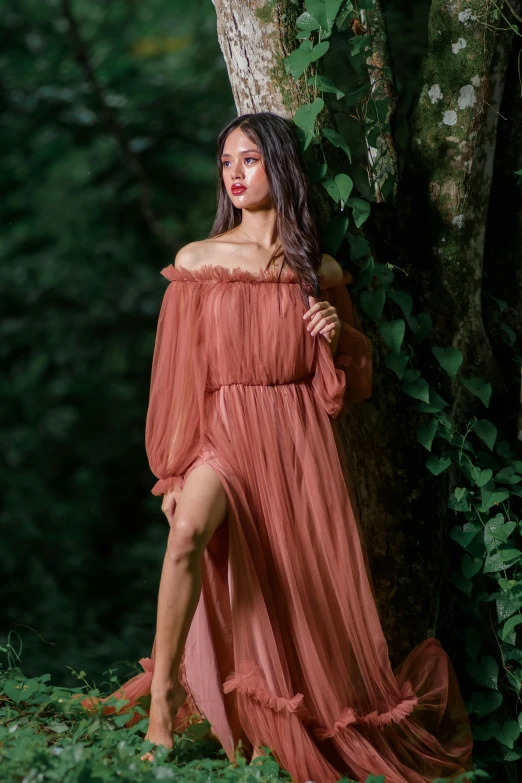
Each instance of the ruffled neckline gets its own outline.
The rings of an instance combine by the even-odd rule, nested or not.
[[[206,264],[192,270],[181,266],[170,264],[161,270],[162,275],[171,281],[214,282],[276,283],[297,284],[298,278],[296,273],[290,266],[285,266],[281,272],[273,267],[255,272],[238,267],[230,268],[220,265]],[[320,286],[323,290],[332,286],[343,285],[353,282],[352,273],[347,272],[337,281],[327,280],[323,275],[319,275]]]

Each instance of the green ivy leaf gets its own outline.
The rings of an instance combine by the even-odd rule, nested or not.
[[[349,234],[350,257],[354,260],[357,260],[370,253],[371,249],[367,240],[359,234],[355,235]],[[361,270],[361,274],[371,265],[367,261],[365,265]],[[371,268],[372,276],[373,278],[373,269],[374,267],[372,259]],[[370,283],[371,276],[368,281]],[[363,285],[367,285],[366,281]]]
[[[432,321],[431,317],[429,313],[419,313],[416,317],[417,323],[417,327],[415,332],[414,330],[414,336],[418,344],[421,344],[424,340],[430,333],[432,329]]]
[[[429,403],[421,403],[418,407],[419,412],[426,413],[440,413],[443,409],[443,408],[448,406],[448,403],[441,398],[434,390],[430,388],[429,393]]]
[[[502,694],[498,692],[489,692],[487,695],[480,692],[474,692],[472,695],[472,699],[473,709],[480,717],[484,717],[498,709],[501,705],[503,700]]]
[[[504,564],[500,553],[495,553],[487,556],[484,566],[483,571],[485,573],[492,573],[502,571]]]
[[[347,155],[351,164],[351,152],[349,147],[342,135],[335,130],[331,128],[324,128],[323,133],[324,137],[330,141],[333,145],[344,150]]]
[[[497,505],[505,500],[509,497],[509,490],[492,490],[488,489],[486,484],[486,486],[480,488],[482,506],[481,504],[480,512],[484,513],[494,506]]]
[[[408,395],[424,402],[429,402],[429,386],[426,380],[420,378],[412,382],[404,381],[401,386],[402,390]]]
[[[437,419],[434,416],[428,423],[420,426],[417,431],[417,440],[429,451],[431,451],[433,440],[437,431],[439,423]]]
[[[323,186],[333,200],[337,203],[339,202],[341,198],[338,187],[335,180],[331,176],[327,176],[322,179],[320,184]]]
[[[483,562],[482,558],[474,557],[465,554],[461,562],[461,570],[466,579],[471,579],[482,568]]]
[[[510,592],[503,590],[500,593],[496,601],[497,617],[499,623],[505,621],[522,607],[522,599],[519,597],[514,597]]]
[[[379,324],[379,331],[386,345],[395,355],[399,356],[402,343],[404,338],[405,330],[405,321],[399,318],[398,320],[388,321]]]
[[[492,470],[488,468],[489,469],[481,469],[474,465],[471,466],[470,473],[471,477],[474,482],[478,487],[482,487],[490,481],[492,477]]]
[[[513,466],[507,466],[494,475],[494,480],[497,482],[510,484],[511,485],[520,483],[522,477],[516,474]]]
[[[503,724],[499,731],[495,732],[495,738],[504,745],[510,748],[514,748],[514,743],[520,735],[521,729],[517,721],[513,720],[506,720]]]
[[[447,457],[443,457],[439,458],[434,455],[431,455],[426,462],[426,466],[432,474],[436,475],[440,475],[443,471],[447,469],[451,463],[451,460]]]
[[[502,628],[499,633],[500,638],[505,642],[515,628],[522,622],[522,616],[518,615],[509,618],[504,624]]]
[[[499,669],[497,661],[491,655],[486,655],[481,659],[480,664],[473,662],[469,662],[466,664],[466,668],[469,674],[480,684],[492,690],[498,691],[498,677]]]
[[[324,102],[321,98],[317,98],[310,104],[305,104],[298,109],[294,115],[293,119],[295,124],[305,132],[308,136],[314,134],[315,120],[316,118],[324,106]]]
[[[454,526],[450,532],[450,537],[457,543],[464,548],[468,547],[472,540],[474,539],[478,532],[482,530],[482,526],[476,523],[467,523],[462,527],[458,526]]]
[[[350,196],[351,192],[353,188],[353,182],[351,178],[347,175],[343,173],[335,175],[335,182],[338,188],[339,193],[341,201],[346,203]]]
[[[457,571],[453,571],[451,576],[451,580],[456,587],[462,591],[469,597],[471,597],[473,584],[470,580],[465,578],[461,573]]]
[[[333,24],[343,0],[306,0],[306,6],[307,10],[318,23],[323,30],[329,34],[331,31]]]
[[[366,221],[370,214],[370,203],[362,199],[354,197],[347,200],[347,205],[351,207],[354,221],[358,229]]]
[[[366,314],[376,323],[378,322],[382,314],[386,295],[385,290],[382,286],[374,291],[362,291],[360,299],[361,307]]]
[[[411,315],[413,304],[413,300],[411,296],[406,292],[402,290],[398,289],[390,289],[389,293],[390,299],[399,305],[406,319]]]
[[[335,22],[338,30],[346,29],[350,25],[346,24],[350,22],[352,18],[357,15],[354,9],[352,2],[348,2],[341,12],[337,16]]]
[[[385,366],[396,374],[398,379],[402,381],[403,374],[409,360],[408,355],[403,351],[399,354],[401,355],[397,356],[391,352],[387,353],[384,360]]]
[[[347,217],[340,218],[333,218],[327,222],[321,230],[321,242],[324,252],[329,254],[335,257],[337,252],[346,233],[349,221]]]
[[[487,383],[484,379],[472,376],[470,379],[460,378],[461,382],[470,393],[479,398],[486,408],[489,406],[492,390],[491,384]]]
[[[352,48],[351,55],[352,57],[364,52],[365,48],[371,46],[372,40],[372,35],[356,35],[348,41]]]
[[[476,434],[488,447],[492,452],[493,450],[497,436],[497,430],[496,426],[487,420],[483,419],[475,422],[473,429]]]
[[[328,41],[324,41],[314,46],[310,40],[307,39],[302,41],[301,45],[289,55],[283,59],[286,74],[290,74],[295,81],[305,72],[307,67],[325,54],[328,50],[330,45]]]
[[[320,24],[309,12],[304,12],[297,18],[296,22],[296,26],[301,29],[308,31],[312,31],[320,29]]]
[[[441,366],[453,380],[454,379],[463,361],[463,356],[460,350],[452,346],[444,348],[433,346],[432,348],[432,352]]]
[[[335,94],[337,100],[338,100],[344,97],[345,93],[338,88],[330,79],[322,75],[316,75],[314,76],[310,76],[307,81],[307,85],[315,88],[322,92],[333,93]]]

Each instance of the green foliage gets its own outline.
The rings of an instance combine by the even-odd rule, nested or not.
[[[223,748],[206,737],[211,724],[206,721],[190,724],[182,735],[174,734],[174,747],[170,750],[144,739],[148,724],[147,712],[139,707],[134,709],[144,717],[128,729],[129,716],[122,711],[127,701],[119,700],[116,714],[87,713],[72,695],[80,693],[99,695],[97,689],[82,690],[86,685],[70,688],[52,686],[50,674],[27,678],[21,669],[8,661],[6,666],[0,666],[0,730],[1,780],[30,783],[105,781],[119,780],[132,783],[160,780],[175,780],[187,783],[206,783],[210,780],[226,780],[235,783],[251,783],[262,780],[290,781],[290,775],[280,768],[267,747],[263,746],[263,754],[248,764],[240,744],[237,749],[235,764],[230,763]],[[141,761],[141,754],[153,750],[154,761]],[[2,647],[0,651],[8,659],[13,657],[12,648]],[[73,673],[85,684],[85,672]]]
[[[268,781],[290,781],[290,775],[278,765],[268,746],[260,746],[263,754],[249,762],[240,741],[236,749],[234,764],[230,763],[222,747],[207,737],[211,725],[206,721],[198,721],[198,715],[182,734],[173,734],[174,745],[170,750],[144,739],[148,726],[148,713],[140,707],[133,708],[140,719],[128,728],[129,716],[124,710],[126,699],[115,701],[116,713],[106,716],[100,711],[86,712],[73,694],[104,696],[98,690],[89,687],[83,671],[73,673],[81,685],[71,688],[52,686],[50,674],[28,678],[22,670],[13,649],[9,644],[0,650],[6,664],[0,662],[0,752],[2,779],[14,783],[79,783],[120,780],[126,783],[136,783],[160,780],[175,780],[181,783],[205,783],[221,780],[237,783],[252,783]],[[512,721],[498,727],[497,733],[503,742],[514,741],[517,725]],[[479,771],[452,779],[452,783],[461,780],[471,783],[484,775]],[[386,783],[386,776],[369,774],[363,783]],[[141,755],[152,750],[154,761],[141,761]],[[344,777],[337,783],[357,783]],[[449,783],[449,779],[440,779],[438,783]]]
[[[2,56],[0,154],[2,176],[0,270],[3,310],[0,325],[2,349],[2,542],[0,568],[3,577],[2,632],[15,629],[21,634],[27,675],[49,671],[57,682],[70,684],[67,663],[85,669],[94,661],[97,677],[116,660],[136,660],[149,653],[154,634],[157,587],[168,527],[158,499],[149,494],[153,481],[142,441],[157,317],[166,281],[159,273],[182,244],[207,235],[215,212],[215,139],[219,129],[236,113],[216,35],[213,5],[199,7],[149,0],[131,9],[127,3],[101,4],[79,0],[69,3],[104,99],[114,115],[109,123],[59,3],[22,0],[4,7],[0,23]]]
[[[430,368],[430,381],[414,363],[418,346],[431,335],[432,325],[429,313],[415,313],[411,295],[395,286],[392,266],[375,264],[368,241],[358,232],[370,215],[372,196],[358,177],[351,150],[360,148],[360,140],[350,126],[327,128],[320,112],[312,116],[319,91],[334,95],[340,107],[359,120],[359,132],[373,148],[381,135],[388,133],[386,100],[372,101],[367,59],[373,47],[372,35],[362,27],[360,11],[372,6],[372,1],[329,5],[325,0],[308,1],[301,19],[299,40],[311,52],[325,34],[332,35],[334,26],[348,36],[356,83],[350,93],[338,89],[318,71],[322,59],[309,61],[295,78],[304,73],[311,92],[308,103],[295,112],[298,126],[303,116],[310,118],[306,128],[306,145],[325,163],[316,168],[313,183],[319,183],[330,196],[332,217],[323,229],[323,244],[329,254],[347,238],[352,260],[361,263],[356,288],[360,308],[376,325],[386,349],[384,365],[393,372],[410,402],[417,401],[417,412],[423,420],[417,431],[417,441],[430,453],[425,464],[433,479],[450,470],[458,483],[448,499],[448,509],[455,519],[449,536],[462,551],[459,568],[450,574],[457,604],[465,620],[462,630],[455,629],[467,658],[466,669],[471,681],[465,698],[475,740],[475,762],[481,767],[493,762],[513,762],[522,758],[521,730],[522,726],[522,519],[520,512],[522,461],[506,440],[499,440],[496,425],[487,419],[470,418],[464,433],[457,431],[444,409],[449,406],[432,385],[437,382],[437,366],[449,379],[456,394],[456,381],[478,405],[488,408],[494,390],[485,378],[470,375],[463,353],[457,346],[431,346],[431,352],[438,365]],[[515,362],[522,364],[514,332],[505,327],[505,343],[513,349]],[[325,142],[346,152],[347,162],[325,155]],[[387,182],[387,193],[394,193],[392,180]],[[478,777],[489,777],[484,769],[478,769]],[[506,302],[495,300],[501,313]],[[347,220],[345,207],[351,208],[351,220]],[[383,65],[381,78],[390,76]],[[388,321],[383,315],[388,311],[393,315]],[[351,196],[354,187],[360,195]]]

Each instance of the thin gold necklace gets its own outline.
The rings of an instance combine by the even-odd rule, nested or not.
[[[261,243],[257,240],[250,236],[240,225],[239,228],[246,236],[254,242],[262,247],[271,255],[272,255],[268,249]],[[270,264],[274,264],[273,258],[270,262]]]

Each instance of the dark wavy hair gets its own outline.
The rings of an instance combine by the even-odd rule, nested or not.
[[[316,220],[312,211],[308,181],[293,122],[271,112],[261,112],[240,115],[227,124],[219,134],[217,142],[218,187],[216,216],[209,236],[213,237],[227,232],[241,223],[241,210],[235,207],[228,195],[223,181],[221,157],[227,137],[237,126],[260,148],[276,215],[276,226],[283,253],[283,262],[280,273],[285,263],[297,273],[304,299],[308,305],[307,293],[311,293],[317,298],[319,294],[318,272],[321,262],[321,250]],[[266,265],[271,263],[274,253]]]

